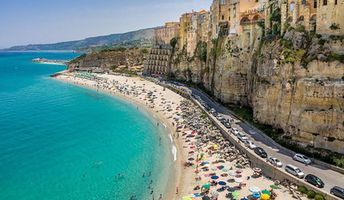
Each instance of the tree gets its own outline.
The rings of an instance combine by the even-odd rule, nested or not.
[[[178,42],[178,38],[175,37],[170,40],[170,44],[174,50]]]

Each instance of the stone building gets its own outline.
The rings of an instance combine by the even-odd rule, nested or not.
[[[144,74],[148,75],[157,76],[164,76],[168,73],[170,64],[171,48],[169,45],[158,45],[150,50],[149,55],[148,55],[144,65]]]
[[[210,14],[210,18],[211,24],[210,26],[212,38],[215,38],[219,36],[219,34],[224,35],[236,35],[240,34],[249,27],[248,24],[254,24],[260,20],[264,19],[264,15],[262,12],[264,9],[265,1],[261,0],[259,2],[251,0],[214,0],[211,6]]]
[[[316,32],[320,34],[337,35],[344,35],[344,0],[318,0],[317,6],[316,23]],[[315,16],[310,16],[313,17]]]
[[[155,36],[156,44],[169,44],[172,38],[180,36],[179,35],[179,23],[177,22],[167,22],[164,27],[160,27],[155,29]]]
[[[280,7],[281,11],[281,15],[282,33],[284,30],[284,24],[289,23],[292,27],[303,26],[306,31],[314,31],[319,34],[338,35],[344,34],[344,0],[288,0],[285,2],[281,3]],[[272,12],[271,10],[267,10],[268,12]]]
[[[199,12],[192,11],[191,13],[186,13],[181,16],[180,21],[179,47],[181,49],[185,48],[186,52],[187,52],[188,56],[192,57],[196,48],[198,42],[201,41],[208,42],[209,40],[209,12],[203,10]]]
[[[179,40],[179,48],[181,48],[181,49],[185,47],[187,43],[187,40],[188,32],[190,32],[192,20],[192,15],[193,17],[194,12],[190,13],[184,13],[180,18],[180,23]]]
[[[198,26],[197,31],[198,41],[209,42],[210,38],[209,37],[210,17],[210,12],[208,12],[204,10],[203,10],[199,12],[198,19]]]

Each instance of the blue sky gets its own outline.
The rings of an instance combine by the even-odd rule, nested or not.
[[[181,13],[193,10],[209,9],[212,0],[0,0],[0,48],[3,48],[15,45],[25,44],[48,43],[81,39],[92,36],[104,35],[114,33],[118,33],[161,25],[166,21],[178,20]]]

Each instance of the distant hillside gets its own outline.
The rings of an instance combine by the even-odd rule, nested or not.
[[[153,44],[154,34],[154,28],[145,29],[124,33],[107,35],[105,36],[92,37],[81,40],[72,41],[56,43],[52,44],[34,44],[19,46],[15,46],[4,50],[13,51],[48,50],[77,50],[93,48],[104,46],[115,46],[123,44],[126,45],[134,44],[136,46],[149,46]]]

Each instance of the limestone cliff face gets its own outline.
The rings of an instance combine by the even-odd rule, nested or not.
[[[317,39],[311,41],[308,45],[296,39],[290,41],[297,46],[296,55],[285,54],[286,48],[282,46],[280,40],[264,45],[254,71],[252,71],[253,84],[252,85],[251,103],[254,113],[254,118],[261,123],[269,124],[284,130],[285,134],[289,135],[295,140],[308,144],[314,144],[315,147],[324,148],[344,153],[344,64],[338,61],[333,61],[327,57],[339,52],[332,48],[338,46],[328,44],[321,47],[315,55],[312,48],[317,47],[318,43]],[[319,58],[308,63],[301,63],[310,56],[317,56]],[[342,47],[337,50],[343,51]]]
[[[250,40],[244,36],[221,39],[208,45],[208,51],[207,62],[201,62],[197,57],[188,62],[187,58],[179,59],[183,61],[171,67],[176,78],[196,83],[200,83],[222,102],[250,106],[254,113],[254,119],[261,123],[283,129],[285,135],[291,136],[293,140],[338,152],[344,153],[344,64],[341,56],[344,52],[344,41],[311,36],[307,33],[290,30],[281,38],[267,39],[261,44],[260,35]]]
[[[69,68],[74,69],[84,69],[91,68],[89,69],[99,68],[105,70],[115,69],[116,68],[120,66],[132,67],[133,66],[142,65],[145,58],[144,54],[141,50],[137,49],[126,50],[121,50],[109,51],[95,52],[82,56],[74,60],[69,63]]]

